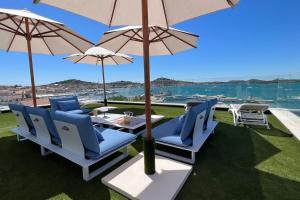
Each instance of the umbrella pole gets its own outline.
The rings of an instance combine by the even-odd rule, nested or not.
[[[103,58],[101,58],[102,66],[102,78],[103,82],[104,96],[104,106],[105,106],[109,105],[107,104],[106,91],[105,79],[104,64]]]
[[[25,18],[26,30],[26,36],[28,51],[28,55],[30,71],[31,83],[31,85],[33,104],[34,107],[37,107],[36,97],[36,93],[35,82],[34,75],[33,64],[32,57],[31,40],[29,30],[29,25],[28,18]]]
[[[148,0],[141,0],[142,2],[142,14],[143,36],[143,44],[144,66],[144,79],[145,101],[145,105],[146,127],[146,138],[144,138],[144,167],[145,173],[150,175],[155,173],[155,154],[154,139],[152,138],[151,129],[151,110],[150,83],[150,70],[149,49],[149,37],[148,16]]]

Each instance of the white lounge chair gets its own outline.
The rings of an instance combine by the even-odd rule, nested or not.
[[[39,145],[41,149],[41,154],[45,156],[51,153],[55,153],[77,164],[82,167],[83,178],[86,182],[90,180],[101,173],[128,156],[127,147],[136,140],[136,136],[128,133],[110,129],[104,129],[93,127],[90,117],[87,115],[72,114],[60,111],[56,111],[53,115],[54,121],[54,125],[48,110],[37,108],[31,108],[23,106],[23,105],[11,104],[10,108],[16,116],[19,126],[20,127],[12,129],[12,130],[17,136],[18,141],[29,140]],[[113,154],[119,151],[123,153],[112,160],[104,164],[100,167],[91,172],[89,168],[96,163]]]
[[[155,143],[191,153],[189,157],[181,156],[175,153],[167,152],[163,150],[156,149],[156,154],[171,158],[177,160],[192,164],[196,163],[195,162],[196,154],[204,144],[207,139],[208,139],[209,135],[213,134],[218,122],[213,119],[215,108],[215,104],[216,106],[218,100],[214,99],[190,108],[184,115],[175,118],[152,129],[152,134],[155,139]]]
[[[245,104],[231,104],[230,107],[229,112],[232,112],[233,116],[234,124],[236,126],[240,124],[254,125],[258,125],[267,127],[267,129],[270,129],[266,115],[264,113],[269,109],[269,105],[265,104],[264,104],[263,104],[243,103]]]

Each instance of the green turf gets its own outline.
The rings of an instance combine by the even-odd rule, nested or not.
[[[209,199],[300,199],[300,142],[293,138],[289,133],[273,116],[269,116],[271,131],[260,127],[233,127],[230,113],[222,111],[216,111],[216,119],[220,122],[214,135],[209,138],[197,155],[197,160],[191,175],[177,198],[190,200]],[[16,138],[9,130],[16,125],[15,120],[12,114],[0,114],[0,199],[119,199],[125,198],[110,190],[101,183],[101,177],[110,172],[113,168],[89,182],[82,181],[80,167],[54,154],[44,157],[40,156],[40,150],[38,146],[28,141],[17,143]],[[180,108],[153,107],[153,113],[165,115],[168,120],[184,111]],[[115,111],[120,113],[129,110],[137,114],[143,114],[143,106],[116,105],[121,109]],[[142,142],[139,140],[130,147],[130,158],[142,150]]]

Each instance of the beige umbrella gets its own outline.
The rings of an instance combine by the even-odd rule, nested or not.
[[[199,36],[197,35],[172,28],[167,28],[156,26],[149,26],[149,38],[150,48],[149,52],[150,56],[170,55],[186,50],[193,48],[196,48]],[[143,55],[143,39],[142,26],[128,26],[122,28],[105,32],[98,45],[103,47],[108,48],[115,52],[121,52],[123,53],[141,56]]]
[[[101,47],[93,47],[89,49],[84,53],[79,53],[71,55],[65,58],[66,59],[71,61],[75,63],[89,64],[98,65],[100,62],[102,66],[102,75],[104,94],[104,103],[106,107],[107,105],[106,91],[105,80],[104,65],[116,65],[133,63],[133,58],[130,57],[124,54],[116,53],[113,52],[109,50],[105,49]]]
[[[150,174],[155,173],[155,168],[154,143],[151,132],[151,110],[150,87],[150,73],[149,50],[149,24],[168,27],[177,23],[223,9],[234,7],[240,0],[150,0],[108,0],[104,1],[94,0],[78,0],[74,1],[70,0],[34,0],[35,3],[40,2],[76,13],[77,14],[96,20],[110,26],[123,25],[142,25],[143,29],[143,45],[144,67],[145,106],[146,124],[146,132],[147,136],[144,143],[148,147],[144,148],[145,166],[145,173]]]
[[[36,95],[34,75],[32,57],[32,53],[56,55],[59,54],[69,54],[77,52],[85,52],[92,44],[92,43],[67,28],[62,24],[53,20],[43,17],[26,10],[20,10],[4,9],[0,8],[0,49],[3,49],[8,52],[28,52],[32,90],[33,105],[36,106]]]
[[[105,24],[111,26],[142,25],[142,4],[143,0],[78,0],[33,0],[36,2],[40,2],[59,8],[73,12]],[[152,0],[148,2],[148,20],[149,24],[166,27],[171,26],[180,22],[213,12],[235,6],[240,0]]]

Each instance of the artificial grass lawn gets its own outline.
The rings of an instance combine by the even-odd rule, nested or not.
[[[258,127],[233,127],[231,114],[224,111],[216,111],[216,119],[220,122],[215,132],[197,154],[197,160],[192,173],[176,199],[199,199],[300,199],[300,142],[293,138],[274,116],[268,116],[272,129],[268,130]],[[14,117],[10,112],[6,114],[0,114],[0,199],[125,199],[122,196],[110,190],[101,183],[101,178],[114,168],[88,182],[83,181],[80,167],[55,154],[44,157],[40,156],[40,150],[38,146],[28,141],[17,143],[16,138],[9,130],[16,125]],[[183,108],[153,107],[153,113],[165,115],[167,120],[183,112]],[[143,114],[143,106],[117,105],[121,109],[114,111],[120,113],[129,110],[137,114]],[[142,150],[142,142],[140,139],[130,147],[130,158]]]

